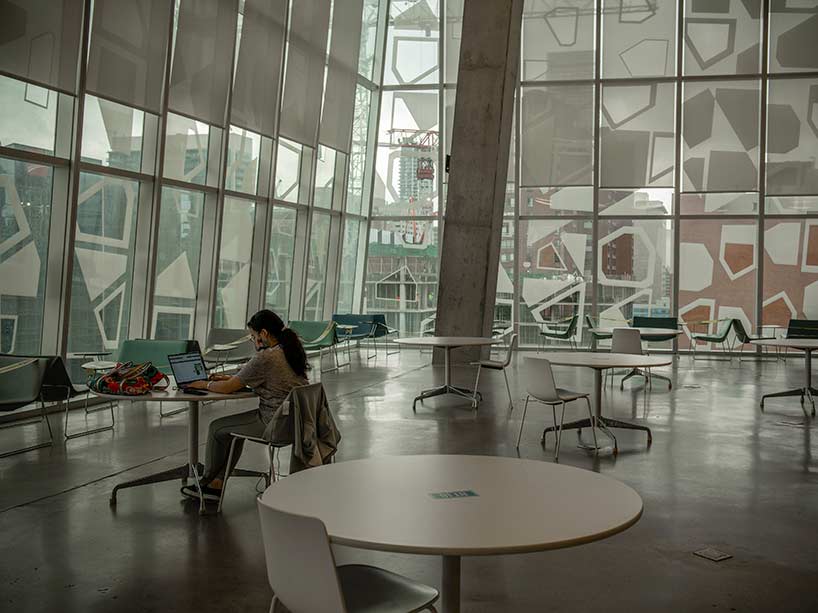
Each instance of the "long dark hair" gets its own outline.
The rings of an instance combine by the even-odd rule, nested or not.
[[[307,360],[306,352],[297,334],[285,326],[281,318],[275,313],[267,308],[255,313],[245,325],[256,333],[265,330],[277,340],[283,351],[286,359],[295,374],[301,377],[306,377],[311,367]]]

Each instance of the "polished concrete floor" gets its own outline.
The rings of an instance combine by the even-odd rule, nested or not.
[[[605,390],[606,414],[651,425],[655,439],[647,449],[643,433],[618,431],[620,454],[596,457],[576,447],[573,433],[564,435],[560,462],[598,471],[634,486],[644,500],[644,516],[634,527],[607,540],[575,548],[537,554],[467,558],[463,562],[463,611],[522,611],[818,611],[818,420],[805,420],[796,398],[769,401],[763,414],[757,407],[762,393],[802,385],[804,360],[792,355],[786,362],[729,362],[679,360],[671,370],[673,391],[657,381],[648,395],[640,385]],[[0,612],[166,612],[267,611],[270,599],[254,499],[255,480],[238,478],[232,483],[223,515],[198,516],[196,506],[181,500],[176,482],[122,491],[115,509],[107,504],[114,483],[167,468],[185,461],[186,414],[160,419],[157,406],[123,403],[117,410],[117,429],[0,460]],[[486,399],[477,413],[454,397],[431,399],[413,415],[411,401],[418,391],[443,377],[425,355],[407,351],[399,355],[355,362],[351,368],[323,376],[343,437],[338,460],[393,454],[456,453],[516,456],[515,442],[525,389],[519,358],[509,372],[516,409],[509,413],[501,374],[487,372],[480,385]],[[438,586],[440,561],[432,557],[383,554],[338,548],[338,562],[368,561]],[[550,411],[531,406],[518,455],[546,462],[553,462],[553,438],[545,451],[540,444],[541,427],[550,423]],[[591,371],[556,368],[559,385],[592,390]],[[238,402],[205,406],[202,411],[202,443],[209,419],[253,405]],[[35,426],[0,431],[0,450],[36,436]],[[717,564],[691,554],[708,545],[734,556]],[[466,366],[454,369],[456,382],[471,385],[475,372]],[[263,466],[263,454],[254,449],[242,459],[246,466]],[[81,411],[73,411],[72,426],[86,423]],[[61,438],[60,418],[52,418],[56,437]],[[89,425],[103,419],[104,412],[88,416]],[[577,406],[565,420],[581,415]]]

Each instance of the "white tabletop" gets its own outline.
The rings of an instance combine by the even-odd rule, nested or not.
[[[808,339],[799,339],[777,338],[775,339],[764,339],[751,341],[751,343],[755,345],[790,348],[801,350],[818,350],[818,339],[814,338]]]
[[[196,402],[220,400],[245,399],[255,397],[255,394],[251,391],[240,391],[228,394],[212,392],[209,392],[205,395],[199,395],[187,393],[180,389],[176,388],[173,378],[170,378],[170,385],[164,390],[153,390],[147,394],[134,396],[107,394],[92,392],[98,397],[117,400],[129,400],[149,402],[173,402],[192,401]]]
[[[546,359],[554,365],[585,367],[602,370],[612,368],[643,368],[664,366],[672,364],[672,356],[644,355],[623,354],[619,353],[585,352],[550,352],[531,357]]]
[[[81,368],[87,370],[109,370],[114,368],[117,366],[117,362],[113,361],[92,361],[81,364]]]
[[[413,346],[452,347],[481,346],[502,343],[503,339],[499,338],[481,337],[461,337],[439,336],[427,336],[423,337],[412,337],[395,339],[394,342],[398,344]]]
[[[214,344],[210,349],[218,352],[231,351],[239,347],[241,342],[242,341],[237,341],[233,343],[218,344]]]
[[[478,555],[523,553],[578,545],[614,535],[634,524],[642,514],[642,499],[626,484],[587,470],[539,461],[497,457],[453,455],[383,457],[337,463],[304,471],[277,482],[264,492],[261,503],[280,510],[321,518],[333,543],[383,551],[443,555]],[[437,498],[431,494],[470,491],[478,495]]]
[[[589,331],[593,333],[604,334],[613,334],[614,329],[629,329],[638,330],[641,337],[646,338],[651,337],[678,336],[682,334],[683,332],[677,329],[655,328],[637,328],[626,326],[617,326],[619,327],[607,328],[593,328]]]

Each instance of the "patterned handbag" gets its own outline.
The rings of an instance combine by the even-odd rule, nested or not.
[[[167,389],[169,382],[168,377],[162,373],[150,362],[135,364],[131,362],[119,363],[110,372],[89,376],[88,387],[91,391],[103,394],[133,396],[144,395],[155,389]],[[158,385],[164,380],[164,386]]]

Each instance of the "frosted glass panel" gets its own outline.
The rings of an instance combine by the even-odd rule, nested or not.
[[[676,0],[604,0],[602,36],[602,76],[606,78],[637,78],[676,75],[676,27],[677,9]]]
[[[542,80],[594,78],[594,56],[595,0],[563,0],[559,2],[552,0],[526,0],[524,6],[522,49],[522,79],[526,81]]]

